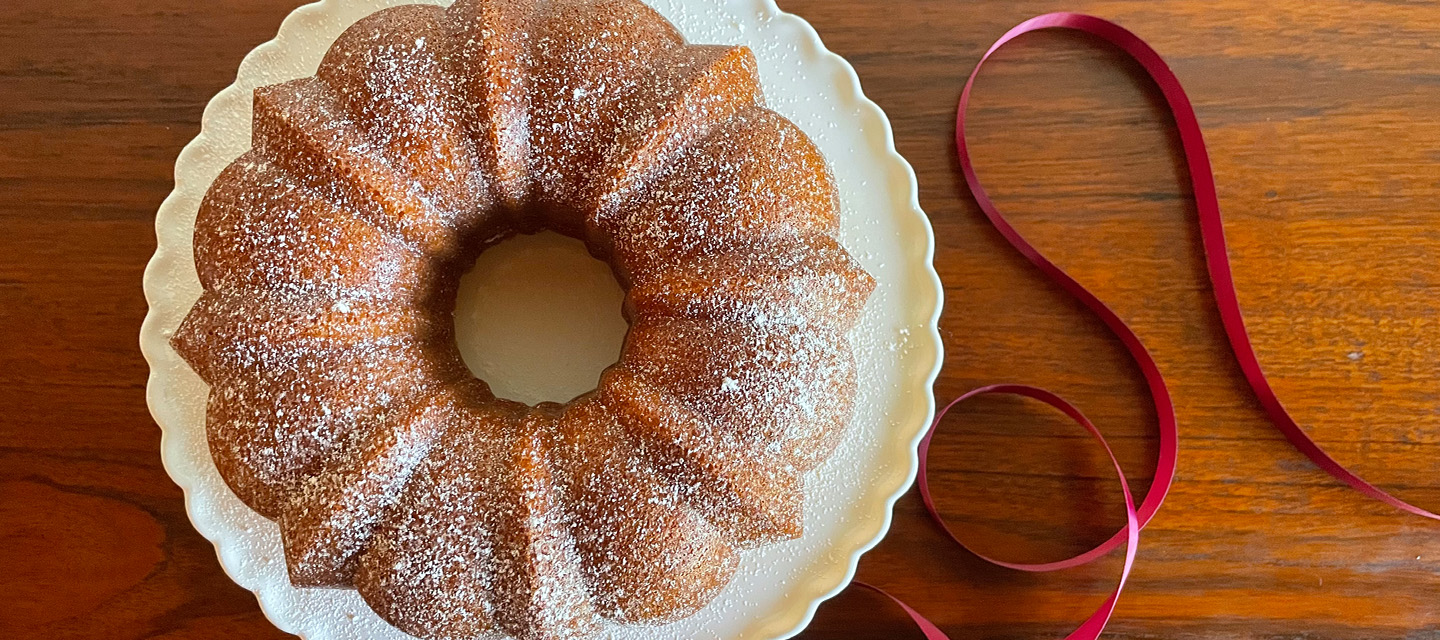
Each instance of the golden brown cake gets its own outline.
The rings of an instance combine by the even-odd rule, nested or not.
[[[764,106],[752,53],[744,47],[688,45],[671,24],[637,0],[458,0],[452,7],[402,6],[375,13],[348,29],[331,47],[314,76],[255,90],[252,147],[214,180],[196,219],[193,256],[204,292],[171,342],[210,387],[206,432],[217,469],[240,500],[280,525],[291,581],[298,586],[355,588],[383,619],[420,638],[584,638],[598,633],[604,622],[661,624],[693,614],[730,581],[740,550],[801,535],[804,475],[831,455],[848,419],[857,381],[848,337],[874,284],[836,240],[839,204],[823,157],[801,130]],[[452,318],[457,282],[482,250],[509,236],[545,228],[578,238],[611,267],[627,293],[624,312],[631,325],[620,360],[603,374],[597,389],[566,404],[525,405],[494,397],[458,357]]]

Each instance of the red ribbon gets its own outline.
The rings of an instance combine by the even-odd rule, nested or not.
[[[1160,370],[1136,334],[1109,307],[1034,248],[1006,220],[983,188],[970,157],[965,136],[966,114],[973,86],[981,68],[999,48],[1026,32],[1055,28],[1085,32],[1116,46],[1141,65],[1163,94],[1175,121],[1191,178],[1208,272],[1220,318],[1232,350],[1248,382],[1273,423],[1297,449],[1326,472],[1365,495],[1415,515],[1440,520],[1440,515],[1410,504],[1365,481],[1329,455],[1304,432],[1280,402],[1263,371],[1246,330],[1230,268],[1215,181],[1197,117],[1179,80],[1153,48],[1127,29],[1106,20],[1082,14],[1063,12],[1036,16],[1012,28],[990,46],[971,73],[961,94],[956,115],[956,146],[959,165],[973,196],[990,222],[1015,249],[1099,317],[1120,340],[1143,373],[1158,416],[1160,444],[1153,484],[1137,508],[1122,469],[1099,430],[1075,407],[1050,391],[1025,385],[989,385],[968,392],[941,408],[919,448],[919,491],[928,514],[951,539],[987,562],[1020,571],[1045,572],[1087,564],[1125,544],[1126,555],[1120,579],[1110,597],[1066,640],[1096,640],[1104,630],[1132,568],[1141,529],[1154,517],[1172,484],[1178,453],[1178,431],[1173,402]],[[1010,394],[1036,399],[1061,411],[1091,434],[1104,449],[1118,473],[1127,509],[1127,527],[1089,551],[1061,561],[1039,564],[1019,564],[991,558],[970,549],[949,530],[933,503],[927,477],[928,448],[945,413],[960,402],[982,394]],[[854,583],[893,599],[915,622],[929,640],[950,640],[939,628],[897,598],[869,584]]]

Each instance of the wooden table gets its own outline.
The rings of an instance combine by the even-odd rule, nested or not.
[[[1440,266],[1440,5],[1399,0],[1161,1],[784,0],[857,68],[868,94],[890,114],[900,151],[914,164],[940,242],[936,261],[949,298],[942,326],[949,358],[936,395],[946,399],[986,381],[1043,383],[1071,397],[1103,427],[1133,475],[1141,476],[1154,457],[1154,419],[1138,373],[1099,324],[1007,249],[981,218],[953,171],[952,107],[964,76],[985,46],[1019,19],[1055,9],[1083,10],[1121,21],[1165,53],[1195,100],[1213,152],[1240,291],[1260,357],[1296,417],[1342,460],[1409,500],[1440,508],[1440,329],[1434,297]],[[188,523],[180,494],[159,465],[158,432],[144,406],[145,367],[135,343],[142,315],[141,271],[153,248],[153,212],[171,187],[172,160],[197,131],[202,105],[231,79],[242,55],[273,34],[295,0],[241,2],[8,0],[0,12],[0,430],[0,631],[19,638],[282,638],[259,613],[253,596],[223,576],[211,546]],[[1173,385],[1181,422],[1183,455],[1174,493],[1144,536],[1139,563],[1108,638],[1440,638],[1440,526],[1367,501],[1315,470],[1266,423],[1226,351],[1209,295],[1174,135],[1137,68],[1083,37],[1039,33],[1005,50],[979,83],[973,137],[977,161],[998,201],[1036,243],[1134,323]],[[1022,402],[983,400],[966,405],[936,441],[933,477],[950,521],[982,550],[1017,559],[1055,558],[1096,543],[1123,522],[1116,488],[1095,448],[1050,412]],[[1060,574],[1031,576],[988,567],[942,540],[911,493],[898,503],[891,534],[861,562],[859,577],[893,590],[957,638],[1060,638],[1096,605],[1117,577],[1118,557]],[[915,637],[899,614],[875,596],[850,590],[821,608],[806,640]]]

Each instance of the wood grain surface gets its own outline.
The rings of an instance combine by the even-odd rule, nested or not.
[[[1242,303],[1263,363],[1296,418],[1341,459],[1406,499],[1440,509],[1440,335],[1435,298],[1440,264],[1440,5],[1416,0],[1124,1],[782,0],[856,67],[867,93],[890,114],[900,151],[914,166],[940,242],[936,259],[948,299],[942,325],[948,356],[936,394],[944,400],[982,383],[1008,380],[1044,385],[1068,395],[1100,424],[1139,483],[1154,454],[1153,416],[1138,373],[1102,327],[1002,245],[980,216],[954,172],[951,111],[964,77],[986,45],[1023,17],[1060,9],[1091,12],[1128,25],[1167,56],[1193,98],[1213,154]],[[146,369],[135,341],[145,309],[140,274],[153,249],[153,214],[170,187],[174,157],[196,133],[204,102],[232,80],[241,56],[273,34],[296,0],[213,2],[8,0],[0,5],[0,603],[0,630],[6,638],[280,638],[248,592],[233,584],[186,518],[181,493],[160,468],[158,431],[143,404]],[[1174,493],[1144,535],[1138,568],[1111,627],[1110,638],[1339,639],[1440,639],[1440,526],[1367,501],[1318,472],[1269,427],[1227,353],[1204,278],[1184,172],[1157,94],[1120,55],[1083,37],[1037,33],[1004,50],[979,82],[972,135],[978,165],[997,200],[1027,235],[1134,324],[1171,382],[1181,421],[1182,460]],[[950,522],[982,550],[1013,559],[1055,558],[1098,542],[1123,521],[1116,486],[1098,453],[1075,428],[1028,402],[981,399],[962,408],[935,442],[933,479]],[[1118,557],[1059,574],[1023,575],[984,565],[941,539],[912,492],[898,503],[890,535],[861,561],[859,577],[898,593],[957,639],[1059,639],[1098,603],[1117,577]],[[875,596],[852,589],[822,606],[805,640],[917,637],[899,613]]]

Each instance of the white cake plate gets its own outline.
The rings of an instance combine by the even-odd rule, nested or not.
[[[919,204],[914,171],[894,149],[891,128],[883,112],[863,95],[852,67],[826,49],[808,22],[779,10],[770,0],[649,0],[693,42],[749,45],[758,59],[768,105],[796,123],[813,138],[835,169],[843,207],[842,241],[879,283],[855,336],[862,388],[846,442],[809,480],[804,534],[800,539],[745,553],[735,580],[711,604],[690,618],[662,627],[612,629],[612,638],[776,639],[794,635],[810,621],[819,603],[846,587],[860,557],[887,533],[894,501],[911,485],[917,468],[916,446],[935,409],[931,388],[943,360],[937,325],[943,291],[932,265],[934,234]],[[283,23],[275,39],[256,48],[241,63],[235,83],[215,96],[204,111],[201,133],[181,152],[175,167],[175,187],[156,215],[158,247],[145,273],[144,288],[150,308],[139,341],[151,369],[147,392],[150,410],[163,431],[162,454],[166,470],[185,493],[188,513],[197,530],[215,544],[223,568],[238,584],[255,592],[266,615],[282,630],[315,640],[408,639],[374,614],[353,590],[295,589],[287,579],[278,527],[241,504],[221,479],[209,455],[204,428],[206,386],[166,343],[201,292],[192,258],[193,224],[203,195],[220,170],[250,147],[251,97],[253,88],[314,74],[323,53],[344,29],[365,15],[404,0],[327,0],[296,9]]]

